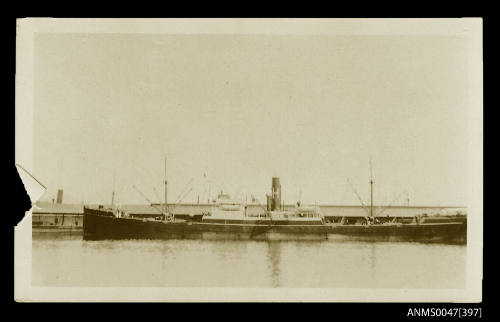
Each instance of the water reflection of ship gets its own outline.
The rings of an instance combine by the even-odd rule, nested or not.
[[[370,264],[371,268],[372,280],[376,282],[376,278],[375,280],[376,274],[376,243],[372,243],[370,246]]]
[[[282,251],[281,246],[281,242],[268,242],[267,245],[267,257],[269,261],[270,270],[271,274],[271,281],[273,287],[281,287],[281,282],[280,278],[281,272],[280,268],[281,260],[281,253]]]

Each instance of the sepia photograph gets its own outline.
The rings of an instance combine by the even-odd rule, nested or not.
[[[482,19],[76,19],[26,18],[17,20],[16,57],[16,168],[33,205],[15,229],[15,301],[64,301],[327,302],[481,302],[483,234],[482,171]]]

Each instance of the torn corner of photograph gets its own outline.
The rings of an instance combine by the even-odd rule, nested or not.
[[[14,299],[18,302],[26,302],[32,300],[30,297],[31,291],[31,266],[32,256],[31,248],[32,242],[32,216],[33,208],[37,207],[36,202],[45,193],[46,187],[35,178],[32,174],[19,164],[16,164],[17,171],[30,198],[31,202],[31,209],[25,213],[23,218],[14,228]]]
[[[36,207],[36,201],[38,201],[46,191],[46,187],[38,180],[27,170],[20,164],[16,164],[16,168],[25,188],[26,191],[30,198],[31,203],[33,207],[26,213],[25,218],[31,213],[34,207]],[[23,224],[24,219],[23,220],[18,224]]]

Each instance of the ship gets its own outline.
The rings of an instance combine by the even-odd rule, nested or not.
[[[299,200],[293,209],[286,209],[281,201],[281,186],[279,177],[272,178],[271,193],[266,196],[266,204],[258,214],[247,212],[247,205],[231,200],[228,195],[221,193],[212,209],[198,216],[189,216],[182,219],[176,217],[169,209],[167,198],[167,180],[165,180],[165,201],[161,208],[161,215],[154,218],[137,218],[120,209],[101,206],[84,206],[83,219],[83,240],[119,239],[182,239],[235,240],[332,240],[398,241],[419,242],[432,242],[458,244],[467,244],[467,221],[444,217],[440,220],[428,221],[424,218],[415,217],[412,222],[399,222],[395,220],[388,221],[384,218],[377,218],[373,211],[373,203],[371,199],[369,215],[353,223],[343,219],[338,222],[330,222],[325,219],[318,206],[302,206]],[[369,181],[373,190],[373,180]]]

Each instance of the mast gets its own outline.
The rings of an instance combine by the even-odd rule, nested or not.
[[[112,208],[114,208],[114,204],[115,190],[115,172],[113,172],[113,189],[112,193],[111,202]]]
[[[373,186],[374,180],[373,182],[372,167],[371,155],[370,158],[370,162],[369,160],[370,166],[370,217],[374,218],[373,217]]]
[[[168,202],[167,187],[166,170],[166,164],[167,160],[165,155],[164,166],[164,206],[165,216],[168,216]]]
[[[374,184],[373,180],[370,180],[371,193],[370,208],[370,216],[373,217],[373,182]]]

